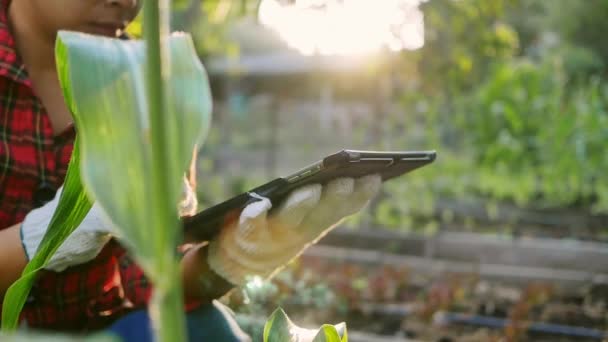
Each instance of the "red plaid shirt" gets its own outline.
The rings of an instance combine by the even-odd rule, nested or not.
[[[74,132],[72,127],[59,136],[55,136],[48,116],[40,100],[34,93],[26,71],[15,50],[15,44],[7,23],[7,11],[10,0],[0,0],[0,230],[21,222],[29,211],[51,199],[63,182],[73,146]],[[134,308],[145,306],[151,296],[151,287],[142,271],[116,241],[110,241],[96,259],[88,263],[70,268],[60,274],[43,270],[32,290],[21,317],[29,327],[64,330],[84,330],[102,328]]]

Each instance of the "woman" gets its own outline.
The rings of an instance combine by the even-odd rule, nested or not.
[[[71,115],[64,102],[55,67],[54,46],[58,30],[71,30],[116,38],[138,12],[142,3],[136,0],[0,0],[0,261],[0,293],[4,293],[11,283],[17,279],[29,259],[36,251],[56,206],[72,150],[75,133]],[[271,207],[270,201],[263,198],[245,208],[238,221],[225,225],[216,239],[187,250],[181,262],[190,336],[191,340],[247,340],[223,307],[213,300],[225,294],[234,286],[242,285],[249,275],[270,276],[343,218],[360,210],[380,188],[380,177],[373,176],[360,179],[339,179],[325,186],[313,185],[294,191],[270,217],[266,215]],[[109,329],[129,340],[150,340],[149,329],[141,329],[148,324],[145,308],[153,288],[139,267],[129,256],[119,242],[110,235],[112,228],[98,206],[94,205],[82,223],[57,251],[34,285],[21,316],[21,322],[33,328],[63,331],[91,331]],[[189,182],[185,182],[185,199],[181,204],[182,214],[190,214],[195,202]]]

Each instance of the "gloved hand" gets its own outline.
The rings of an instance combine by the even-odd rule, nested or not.
[[[110,221],[100,206],[94,203],[92,207],[79,226],[66,239],[44,268],[58,272],[62,271],[68,267],[86,262],[96,257],[105,245],[111,238],[111,225]],[[58,203],[63,187],[61,187],[53,199],[41,207],[33,210],[28,213],[21,225],[21,239],[28,261],[34,256],[47,230]]]
[[[45,268],[58,272],[62,271],[69,267],[87,262],[95,258],[101,251],[105,245],[112,237],[118,235],[113,233],[115,229],[106,212],[95,202],[81,223],[67,238],[51,258]],[[54,199],[39,208],[35,209],[28,213],[20,227],[21,239],[28,260],[34,256],[47,230],[53,215],[57,207],[63,187],[60,187]],[[197,208],[197,198],[188,181],[184,177],[182,196],[178,208],[179,215],[192,215]]]
[[[244,285],[248,276],[258,275],[264,277],[270,276],[292,259],[298,256],[311,244],[315,243],[344,218],[361,210],[379,191],[382,182],[380,175],[370,175],[358,179],[348,178],[335,179],[324,186],[318,184],[308,185],[294,191],[288,197],[271,215],[267,215],[272,206],[267,198],[259,196],[260,200],[245,207],[236,221],[222,229],[219,235],[210,242],[208,253],[208,263],[215,272],[235,285]]]

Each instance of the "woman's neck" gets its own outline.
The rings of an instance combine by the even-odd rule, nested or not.
[[[9,21],[16,45],[17,52],[20,56],[27,70],[34,91],[41,101],[46,110],[54,133],[59,134],[72,124],[72,116],[64,101],[56,69],[54,49],[56,34],[48,34],[49,30],[44,29],[44,23],[35,16],[36,11],[29,7],[27,1],[21,0],[14,0],[9,7]]]
[[[8,20],[16,45],[17,52],[30,73],[38,73],[55,72],[55,35],[50,35],[44,31],[41,25],[41,21],[36,18],[34,10],[29,5],[27,1],[21,1],[12,1],[8,10]]]

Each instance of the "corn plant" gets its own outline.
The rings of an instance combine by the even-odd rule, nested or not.
[[[25,269],[22,276],[7,292],[3,308],[2,326],[6,330],[15,329],[18,317],[38,270],[42,268],[66,237],[78,226],[95,200],[103,207],[117,228],[117,235],[124,242],[155,286],[149,310],[157,339],[161,341],[185,341],[185,329],[182,293],[176,247],[181,238],[177,207],[182,185],[181,178],[188,166],[194,147],[206,136],[211,110],[211,97],[206,73],[196,54],[190,36],[185,34],[168,35],[168,0],[146,1],[144,8],[144,42],[118,40],[65,31],[59,33],[56,46],[57,67],[64,96],[75,120],[78,136],[60,202],[40,249]]]

